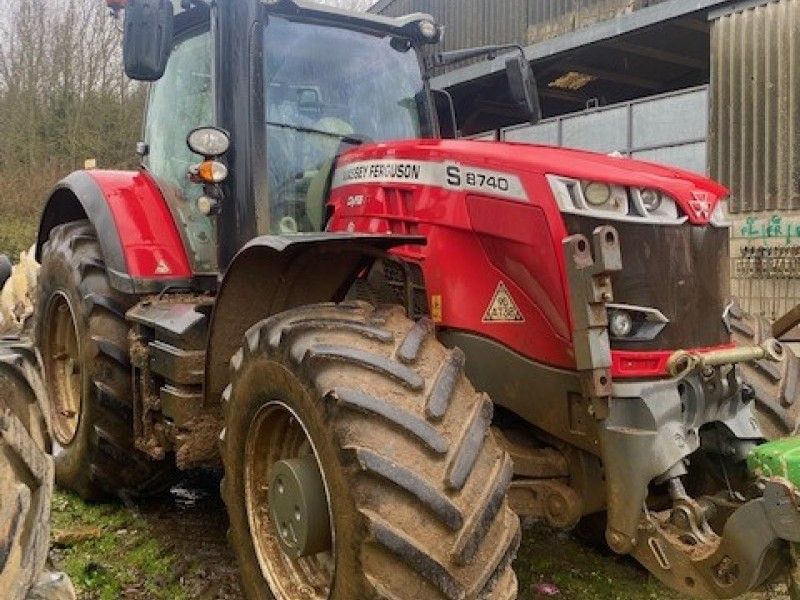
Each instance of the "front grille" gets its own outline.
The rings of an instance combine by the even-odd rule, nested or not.
[[[730,298],[729,257],[729,231],[724,228],[694,226],[688,223],[678,226],[653,225],[612,221],[619,234],[622,259],[622,271],[613,275],[614,302],[657,308],[669,319],[669,323],[652,341],[613,341],[611,347],[622,350],[665,350],[719,345],[730,342],[730,336],[722,320],[722,315]],[[563,215],[569,233],[582,233],[591,239],[592,231],[598,226],[610,223],[603,220],[575,215]]]

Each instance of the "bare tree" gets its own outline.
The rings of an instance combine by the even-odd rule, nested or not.
[[[102,168],[130,167],[136,159],[131,147],[140,134],[145,88],[124,77],[121,65],[121,37],[101,0],[0,0],[3,6],[0,16],[0,251],[16,251],[32,242],[41,205],[48,191],[57,180],[77,168],[82,168],[85,158],[96,158]],[[320,0],[325,3],[343,8],[363,11],[371,6],[375,0]]]
[[[122,71],[120,57],[120,35],[101,2],[81,0],[4,0],[4,19],[0,23],[0,249],[17,250],[16,245],[9,243],[7,230],[33,232],[38,209],[47,191],[58,178],[81,166],[86,158],[97,158],[102,166],[115,167],[129,164],[133,156],[132,145],[139,133],[144,92],[142,87],[127,80]]]

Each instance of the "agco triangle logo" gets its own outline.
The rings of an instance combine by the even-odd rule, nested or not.
[[[524,323],[525,320],[504,282],[500,281],[487,308],[482,320],[485,323]]]
[[[711,202],[709,194],[703,191],[692,191],[692,200],[689,201],[689,205],[697,219],[708,220],[711,215]]]

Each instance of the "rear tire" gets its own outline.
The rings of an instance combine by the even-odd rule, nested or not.
[[[430,321],[412,322],[399,307],[374,308],[362,302],[329,304],[297,308],[265,320],[248,330],[243,346],[232,359],[232,382],[223,395],[225,425],[220,444],[226,474],[221,487],[231,523],[229,536],[239,563],[247,598],[296,600],[316,597],[349,600],[366,598],[415,599],[515,599],[518,582],[511,566],[520,541],[519,518],[509,509],[505,496],[512,474],[511,460],[491,435],[492,404],[486,395],[477,393],[463,374],[463,354],[458,350],[448,351],[435,339]],[[250,483],[251,464],[257,463],[265,478],[271,462],[304,432],[322,473],[333,534],[332,551],[294,560],[281,550],[268,499],[269,486],[253,487]],[[284,406],[297,433],[263,438],[263,444],[250,445],[251,433],[263,409]]]
[[[763,360],[744,363],[740,363],[739,369],[743,382],[751,387],[755,394],[755,411],[763,432],[767,439],[776,439],[796,434],[800,429],[800,360],[788,346],[784,344],[784,360],[780,363]],[[740,345],[759,345],[768,339],[773,337],[771,323],[764,317],[746,314],[735,306],[730,313],[730,320],[734,341]]]
[[[15,600],[24,598],[43,570],[48,553],[50,505],[53,487],[53,462],[48,454],[49,446],[45,416],[46,400],[37,369],[37,362],[30,345],[4,340],[0,342],[0,589],[4,598]]]
[[[90,221],[77,221],[55,227],[44,247],[38,288],[36,335],[44,365],[45,385],[50,399],[57,484],[77,492],[84,499],[97,499],[109,494],[133,496],[151,495],[166,491],[173,479],[174,468],[170,460],[154,461],[134,447],[133,412],[128,337],[129,326],[124,313],[136,302],[136,298],[120,293],[111,287],[97,236]]]

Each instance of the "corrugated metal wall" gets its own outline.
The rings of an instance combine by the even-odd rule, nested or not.
[[[660,3],[667,0],[544,0],[540,1],[528,0],[528,15],[527,42],[532,43],[557,36],[578,29],[650,6]]]
[[[431,14],[446,27],[443,49],[450,50],[496,43],[511,43],[529,44],[629,12],[669,0],[394,0],[380,10],[382,14],[397,16],[414,12],[425,12]]]
[[[430,13],[445,26],[444,49],[449,50],[496,43],[515,42],[524,43],[527,34],[528,12],[528,4],[535,3],[530,0],[497,0],[490,2],[475,0],[395,0],[381,11],[385,15],[398,16],[414,12]]]
[[[800,0],[780,0],[768,4],[746,9],[717,19],[712,23],[711,46],[711,115],[709,137],[709,164],[711,175],[731,188],[730,211],[736,213],[760,212],[778,210],[800,210]]]

